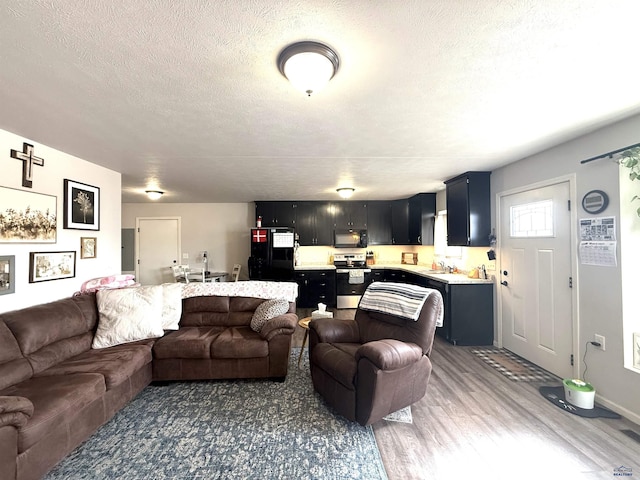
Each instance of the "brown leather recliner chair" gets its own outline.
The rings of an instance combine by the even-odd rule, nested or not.
[[[426,298],[417,319],[413,320],[375,311],[363,310],[360,305],[356,312],[355,320],[315,319],[310,322],[309,355],[313,386],[337,412],[350,420],[366,425],[374,423],[391,413],[415,403],[425,395],[432,368],[430,357],[437,322],[443,313],[443,299],[438,291],[424,289]]]

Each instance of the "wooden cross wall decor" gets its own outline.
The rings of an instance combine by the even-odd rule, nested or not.
[[[33,165],[44,166],[44,159],[35,156],[33,151],[34,149],[33,145],[31,145],[25,142],[23,145],[23,152],[18,152],[17,150],[11,149],[11,157],[23,161],[23,165],[22,186],[25,187],[32,188],[33,178]]]

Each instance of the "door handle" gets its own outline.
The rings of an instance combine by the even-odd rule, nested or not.
[[[508,276],[508,271],[504,270],[503,273],[504,276]]]
[[[506,281],[501,281],[501,285],[506,286],[508,286],[508,282]]]

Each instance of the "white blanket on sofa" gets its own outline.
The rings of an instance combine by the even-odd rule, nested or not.
[[[298,295],[298,285],[294,282],[254,281],[239,281],[237,282],[213,282],[207,283],[197,282],[185,284],[182,291],[182,298],[213,295],[214,296],[232,296],[247,297],[267,299],[285,299],[290,302],[295,302]]]

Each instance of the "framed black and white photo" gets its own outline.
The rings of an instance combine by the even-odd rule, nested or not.
[[[29,282],[34,283],[75,277],[75,273],[76,251],[63,251],[61,252],[30,252],[29,277]]]
[[[15,255],[9,256],[0,256],[0,295],[15,293]]]
[[[100,193],[100,188],[71,180],[65,178],[64,183],[64,229],[92,230],[99,231]]]
[[[97,254],[97,237],[81,237],[80,242],[81,240],[80,255],[81,259],[96,258]]]
[[[5,187],[0,187],[0,243],[56,243],[57,237],[57,200],[55,196]]]

